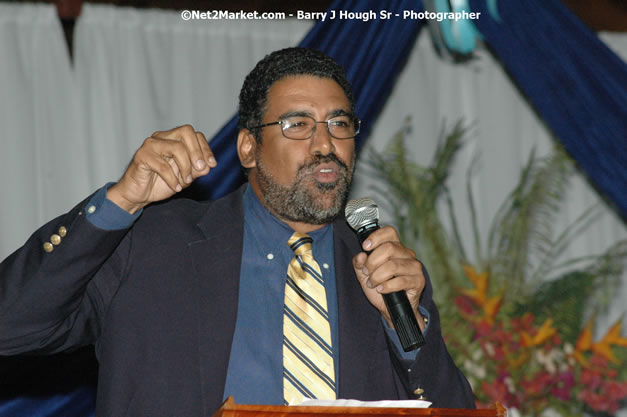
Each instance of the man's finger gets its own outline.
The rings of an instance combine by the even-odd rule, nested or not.
[[[192,172],[192,164],[189,153],[187,151],[186,146],[177,141],[171,141],[165,140],[163,149],[161,150],[162,154],[170,164],[174,173],[180,180],[182,186],[184,187],[188,185],[193,181]]]
[[[206,161],[207,165],[211,168],[217,167],[217,162],[205,136],[202,132],[195,132],[198,143],[203,156],[204,161]]]
[[[368,271],[365,266],[366,258],[367,260],[367,255],[362,252],[353,257],[352,261],[355,272],[356,271],[358,279],[361,281],[368,279]]]
[[[370,234],[367,239],[363,242],[362,247],[365,251],[372,251],[385,242],[400,242],[400,238],[395,228],[391,226],[387,226],[374,231]]]
[[[386,280],[383,282],[376,284],[372,284],[376,291],[382,294],[385,294],[398,291],[416,291],[419,295],[424,288],[424,279],[419,275],[398,275]]]
[[[369,271],[369,280],[373,286],[377,286],[395,277],[404,276],[417,275],[421,273],[419,261],[411,259],[391,259],[374,269]]]
[[[399,242],[386,241],[378,246],[370,253],[365,261],[366,267],[372,272],[374,271],[382,265],[392,260],[397,259],[415,260],[416,258],[415,253],[411,250],[405,247]]]
[[[206,167],[206,162],[194,129],[191,125],[187,124],[174,129],[171,134],[175,139],[179,141],[184,145],[189,158],[195,171],[203,171]],[[190,172],[193,178],[198,177],[197,172]]]
[[[168,163],[173,173],[178,179],[181,186],[185,187],[192,182],[192,166],[186,146],[181,142],[177,140],[158,138],[147,138],[148,145],[145,152],[151,158],[158,159],[162,159]],[[162,165],[158,163],[157,167]]]
[[[173,192],[178,192],[182,190],[183,186],[180,179],[175,173],[173,168],[169,162],[162,158],[163,157],[157,156],[149,159],[144,162],[154,174],[158,175],[168,186]]]

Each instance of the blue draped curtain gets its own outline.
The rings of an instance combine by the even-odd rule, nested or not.
[[[498,16],[491,16],[485,0],[469,0],[473,11],[481,12],[481,19],[474,22],[487,43],[502,62],[516,83],[589,178],[617,207],[624,220],[627,216],[627,65],[569,10],[559,0],[501,0],[497,2]]]
[[[95,394],[93,389],[85,386],[74,389],[68,393],[59,393],[43,397],[40,395],[35,395],[23,396],[14,400],[8,401],[0,406],[0,415],[4,417],[69,417],[94,416],[95,400]]]

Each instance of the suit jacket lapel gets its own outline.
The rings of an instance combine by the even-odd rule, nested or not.
[[[337,288],[338,294],[339,344],[339,390],[338,394],[340,398],[364,398],[368,381],[370,364],[374,355],[374,343],[370,343],[364,338],[371,336],[373,341],[377,339],[377,332],[382,332],[379,313],[367,300],[355,275],[352,265],[352,258],[361,251],[356,235],[348,227],[344,220],[334,222],[334,244]]]
[[[198,325],[200,368],[203,398],[204,415],[212,415],[222,400],[237,313],[241,258],[243,243],[243,216],[242,189],[210,204],[209,209],[197,224],[207,239],[192,242],[188,244],[197,278]]]

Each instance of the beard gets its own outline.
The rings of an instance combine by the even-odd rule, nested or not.
[[[257,182],[263,194],[265,205],[280,218],[291,221],[317,225],[329,224],[340,216],[348,198],[349,191],[355,164],[355,154],[350,162],[350,167],[333,153],[326,155],[314,154],[311,160],[299,167],[295,179],[291,185],[285,186],[278,183],[270,172],[265,169],[260,157],[259,148],[256,153]],[[321,183],[312,176],[318,164],[333,162],[338,166],[338,175],[335,181],[328,183]]]

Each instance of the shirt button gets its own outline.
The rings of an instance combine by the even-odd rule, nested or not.
[[[269,253],[268,255],[267,253],[267,258],[268,260],[272,260],[274,257],[275,256],[271,253]]]
[[[96,210],[96,207],[93,205],[92,205],[88,207],[87,211],[89,214],[93,214]]]
[[[323,263],[323,267],[326,269],[329,269],[329,265],[327,263]]]

